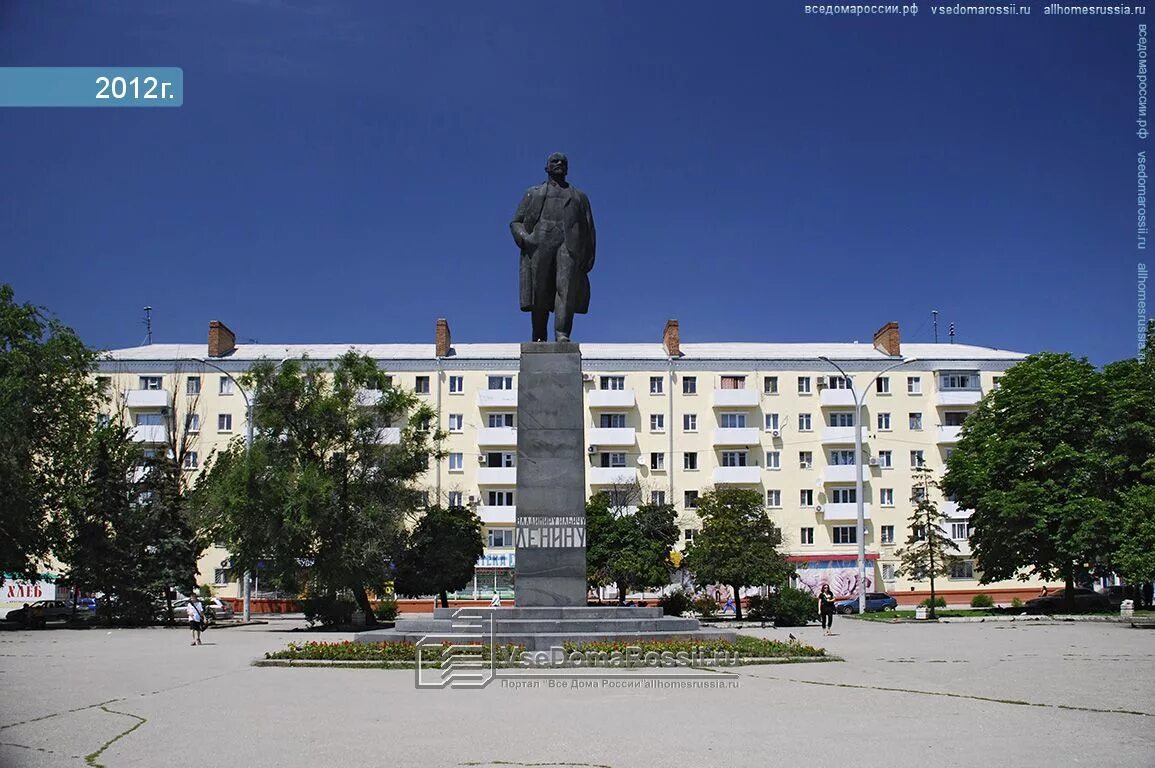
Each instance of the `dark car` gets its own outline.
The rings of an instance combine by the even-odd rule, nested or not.
[[[894,610],[898,607],[896,598],[885,593],[867,593],[865,611],[870,612],[877,612],[887,610]],[[843,600],[837,601],[835,605],[837,612],[843,614],[857,613],[859,609],[859,600],[857,596]]]
[[[19,623],[29,627],[36,627],[43,626],[49,622],[61,622],[75,619],[82,622],[87,622],[95,619],[95,613],[83,605],[74,605],[71,601],[57,600],[41,600],[24,607],[8,612],[6,616],[7,621]]]
[[[1025,604],[1024,609],[1027,613],[1038,614],[1065,613],[1067,609],[1066,590],[1060,589],[1052,593],[1029,600]],[[1073,589],[1074,612],[1110,611],[1112,607],[1108,597],[1089,589],[1077,588]]]

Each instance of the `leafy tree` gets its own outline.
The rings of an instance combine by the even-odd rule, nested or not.
[[[1122,576],[1132,585],[1155,581],[1155,485],[1136,485],[1123,496],[1122,511],[1114,559],[1114,565]]]
[[[596,587],[611,583],[616,585],[620,603],[631,590],[661,587],[669,584],[668,558],[679,534],[674,507],[667,505],[641,504],[634,509],[614,503],[616,498],[604,493],[594,495],[586,504],[587,560],[587,577],[590,585]]]
[[[1100,376],[1088,362],[1063,354],[1046,353],[1031,356],[1006,371],[999,388],[989,393],[967,419],[943,483],[944,491],[963,507],[974,509],[971,542],[984,582],[1036,574],[1044,578],[1064,578],[1071,601],[1075,574],[1084,564],[1099,561],[1109,554],[1113,529],[1106,485],[1106,461],[1098,431],[1107,399]]]
[[[249,452],[239,440],[219,455],[197,486],[197,503],[206,529],[229,546],[236,569],[253,570],[259,560],[264,561],[266,574],[283,588],[300,591],[307,581],[318,595],[350,591],[369,622],[375,621],[367,591],[383,592],[393,575],[391,563],[404,537],[406,520],[424,503],[416,482],[426,469],[433,444],[440,436],[427,429],[434,413],[411,393],[394,388],[372,358],[351,351],[329,366],[294,359],[277,366],[265,360],[255,365],[243,379],[255,401],[255,436]],[[400,437],[394,442],[388,428],[398,428]]]
[[[398,559],[395,591],[401,594],[415,597],[428,594],[438,595],[442,606],[449,607],[447,591],[461,589],[473,579],[476,562],[483,553],[481,523],[476,514],[467,508],[434,506],[427,510],[412,532],[406,536],[402,553]]]
[[[35,580],[59,535],[60,518],[83,503],[82,490],[88,460],[83,449],[96,427],[98,388],[92,373],[95,356],[71,330],[40,308],[15,302],[13,288],[0,284],[0,574],[8,573]]]
[[[766,514],[761,495],[756,491],[722,486],[700,498],[697,511],[703,522],[702,528],[687,547],[684,558],[699,583],[719,583],[729,585],[734,593],[737,619],[742,620],[741,587],[784,584],[791,570],[779,548],[782,543],[781,531]]]
[[[935,618],[935,578],[949,575],[951,567],[956,560],[955,554],[960,549],[944,530],[947,518],[931,498],[930,490],[939,486],[931,477],[931,471],[923,466],[915,470],[914,486],[911,499],[913,512],[909,519],[910,531],[905,546],[896,552],[901,562],[898,574],[904,574],[917,581],[930,580],[930,618]]]

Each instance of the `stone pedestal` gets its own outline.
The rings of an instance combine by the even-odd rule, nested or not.
[[[515,606],[522,607],[586,606],[587,590],[585,551],[585,478],[586,456],[584,429],[585,420],[580,349],[573,343],[522,343],[518,384],[516,528]]]

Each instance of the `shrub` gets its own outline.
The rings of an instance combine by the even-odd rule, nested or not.
[[[378,621],[386,622],[387,621],[393,621],[396,617],[398,613],[398,604],[394,598],[390,597],[379,601],[373,604],[374,613]]]
[[[689,653],[694,652],[709,654],[718,651],[732,653],[737,652],[741,658],[774,658],[819,657],[826,655],[825,649],[817,648],[801,643],[790,643],[744,635],[738,635],[735,642],[720,640],[701,641],[692,639],[661,640],[598,641],[586,643],[567,642],[562,645],[566,653],[577,651],[618,651],[624,653],[628,649],[635,649],[642,655],[653,652]]]
[[[775,625],[781,627],[804,626],[809,622],[817,620],[818,615],[816,598],[808,592],[790,587],[781,587],[769,598],[770,612],[773,617]]]
[[[765,622],[773,620],[773,607],[770,599],[759,595],[751,595],[747,600],[747,616],[750,620]]]
[[[348,625],[352,623],[352,615],[356,607],[355,603],[351,600],[339,598],[335,596],[330,595],[326,596],[315,596],[306,598],[301,601],[302,609],[306,620],[310,625],[319,623],[325,626],[337,626]]]
[[[970,602],[971,607],[976,608],[992,608],[994,604],[993,598],[989,595],[984,593],[980,593],[973,596]]]
[[[1014,597],[1011,602],[1011,607],[1017,609],[1023,608],[1024,604],[1023,600],[1018,597]]]
[[[935,596],[934,605],[937,608],[947,608],[945,598],[939,596]],[[928,598],[919,603],[919,607],[930,607],[930,599]]]
[[[671,616],[681,616],[688,612],[693,606],[693,601],[690,595],[684,589],[680,588],[665,595],[658,601],[663,610],[664,615]]]
[[[720,607],[718,601],[708,594],[704,594],[694,599],[692,604],[695,612],[704,617],[711,617],[717,614]]]
[[[411,662],[416,660],[416,644],[408,642],[359,643],[351,641],[333,643],[321,642],[291,643],[286,649],[265,654],[265,659],[275,659],[313,661],[317,660],[334,661],[378,661]],[[502,645],[492,649],[501,661],[520,654],[524,649],[517,645]],[[439,656],[432,648],[426,648],[423,654],[424,660],[436,667]],[[488,659],[492,650],[487,644],[482,647],[482,658]],[[446,642],[442,647],[446,649],[451,648]]]

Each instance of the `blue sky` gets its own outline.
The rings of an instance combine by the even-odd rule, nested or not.
[[[931,341],[931,310],[958,329],[957,341],[1025,351],[1066,350],[1100,363],[1133,355],[1136,312],[1135,191],[1136,20],[1043,16],[1040,2],[1030,17],[932,18],[925,3],[918,18],[806,16],[801,2],[398,3],[373,1],[212,0],[184,3],[43,0],[0,5],[0,66],[181,66],[185,73],[184,107],[176,109],[5,109],[0,116],[5,145],[0,280],[14,284],[18,299],[48,306],[98,348],[132,346],[143,340],[142,306],[152,305],[157,342],[203,341],[209,319],[222,319],[242,338],[268,343],[432,341],[435,317],[448,316],[456,342],[527,340],[530,320],[517,308],[517,255],[507,224],[525,187],[540,181],[549,151],[569,153],[572,181],[589,195],[599,231],[591,313],[574,321],[577,341],[657,341],[666,318],[679,318],[684,341],[866,341],[885,321],[898,320],[908,341]]]

